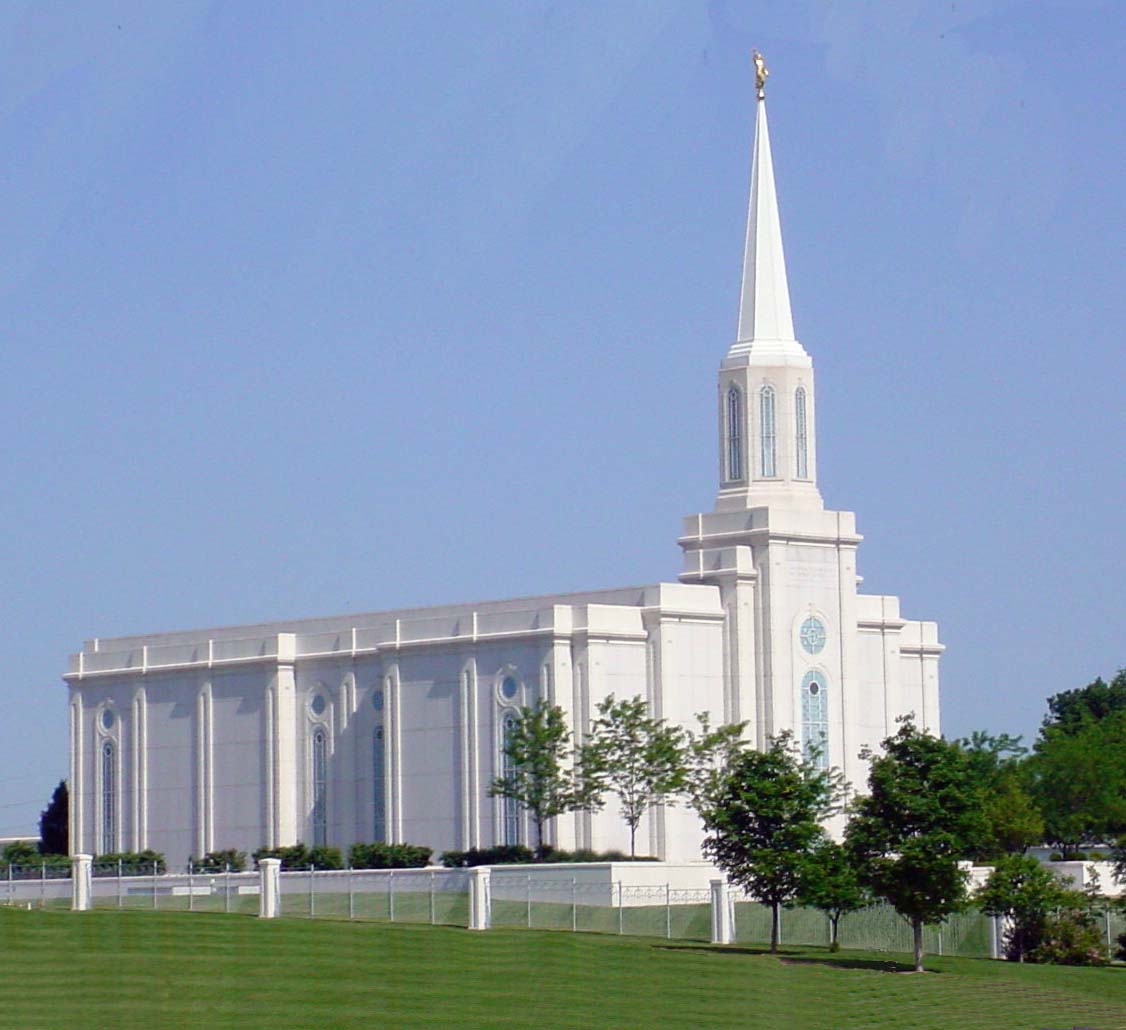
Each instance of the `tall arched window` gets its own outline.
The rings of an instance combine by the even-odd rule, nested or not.
[[[803,678],[801,688],[802,714],[802,744],[804,757],[820,769],[829,769],[828,692],[824,675],[818,671],[809,671]]]
[[[744,477],[743,466],[743,407],[741,390],[733,383],[728,390],[726,408],[727,448],[727,480],[740,480]]]
[[[327,841],[327,745],[325,732],[321,729],[316,729],[312,738],[312,776],[313,798],[312,816],[314,845],[325,845]]]
[[[516,845],[520,843],[519,824],[519,807],[515,798],[503,797],[502,802],[502,843],[509,845]],[[508,711],[503,718],[502,751],[501,762],[503,779],[508,780],[516,776],[516,765],[509,753],[510,749],[509,745],[516,727],[516,715]]]
[[[386,811],[385,742],[384,727],[378,724],[373,731],[373,841],[382,842],[386,840]]]
[[[795,430],[796,452],[796,478],[803,479],[808,479],[808,464],[806,392],[804,387],[798,386],[795,395]]]
[[[761,475],[768,478],[776,476],[776,437],[775,392],[771,386],[766,385],[761,388],[760,395],[761,466]]]
[[[113,742],[108,740],[102,744],[101,753],[102,809],[101,836],[99,854],[109,854],[117,851],[117,792],[115,750]]]

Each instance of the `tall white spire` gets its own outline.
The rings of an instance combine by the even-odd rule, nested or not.
[[[759,341],[793,341],[794,333],[781,232],[767,119],[765,100],[760,97],[756,104],[757,116],[738,333],[738,342],[745,343]]]

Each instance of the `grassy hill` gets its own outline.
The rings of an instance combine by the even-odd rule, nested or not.
[[[396,1027],[622,1027],[907,1028],[1126,1028],[1126,967],[1095,969],[1022,966],[976,959],[934,958],[923,975],[906,974],[895,956],[796,948],[776,957],[750,949],[598,935],[499,930],[481,934],[445,927],[293,920],[264,921],[238,916],[178,913],[25,911],[0,909],[0,1025],[18,1027],[77,1025],[96,1027],[337,1027],[366,1025]]]

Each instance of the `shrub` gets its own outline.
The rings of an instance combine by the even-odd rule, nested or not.
[[[92,875],[106,877],[119,875],[128,876],[160,875],[167,872],[167,863],[164,855],[151,849],[146,849],[139,852],[128,852],[108,853],[97,856],[93,863]]]
[[[330,870],[343,868],[343,859],[339,848],[323,845],[318,845],[311,848],[300,842],[294,845],[271,848],[261,847],[252,854],[256,864],[262,857],[280,858],[282,870],[306,870],[310,868]]]
[[[0,854],[0,876],[14,880],[65,877],[70,875],[71,861],[68,856],[57,854],[41,854],[35,846],[25,841],[16,841],[5,846]]]
[[[443,852],[440,857],[442,865],[451,868],[487,865],[602,862],[657,861],[647,856],[630,856],[615,850],[600,852],[584,849],[571,852],[546,846],[541,857],[523,845],[498,845],[490,848],[471,849],[466,851],[454,850]]]
[[[245,870],[247,863],[247,856],[244,852],[233,849],[227,849],[208,852],[201,858],[189,858],[189,866],[193,871],[203,873],[220,873],[228,871],[237,872]]]
[[[1107,949],[1105,940],[1092,912],[1088,907],[1064,908],[1046,918],[1044,923],[1040,943],[1028,953],[1031,961],[1066,965],[1104,965],[1108,963]]]
[[[451,868],[501,864],[528,864],[534,862],[534,853],[529,849],[521,845],[499,845],[488,848],[475,848],[463,851],[454,850],[443,852],[440,858],[442,865]]]
[[[407,844],[390,844],[379,842],[353,844],[349,850],[349,866],[355,869],[376,869],[421,868],[428,865],[432,852],[431,848],[423,846]]]

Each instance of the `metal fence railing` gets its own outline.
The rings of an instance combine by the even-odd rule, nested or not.
[[[732,915],[732,935],[714,938],[717,914],[713,890],[609,881],[557,868],[550,874],[525,867],[495,867],[490,870],[424,868],[389,870],[305,870],[280,872],[277,876],[277,914],[290,917],[380,921],[442,925],[591,932],[700,941],[725,939],[756,946],[770,943],[771,909],[727,888],[723,908]],[[91,908],[260,914],[263,873],[243,871],[165,873],[158,866],[147,869],[94,862],[90,868],[86,904]],[[80,892],[68,868],[46,864],[9,868],[0,878],[0,905],[63,910],[77,906]],[[1003,947],[1002,922],[970,908],[924,930],[924,951],[929,954],[980,957],[999,956]],[[888,905],[876,905],[842,916],[838,930],[839,944],[845,949],[905,953],[912,951],[911,926]],[[831,925],[826,914],[814,909],[782,908],[779,941],[784,946],[828,946]],[[1126,929],[1126,910],[1109,904],[1096,917],[1112,955]],[[485,872],[483,902],[471,902],[474,875]]]
[[[365,919],[464,926],[468,925],[468,870],[426,869],[392,870],[329,870],[285,871],[280,873],[281,915],[314,918]]]

